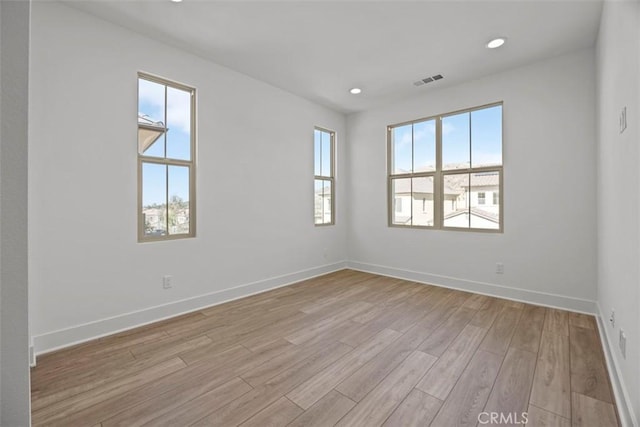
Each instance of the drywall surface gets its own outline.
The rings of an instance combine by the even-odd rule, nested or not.
[[[4,1],[0,3],[0,159],[0,422],[2,426],[30,426],[29,330],[28,325],[27,210],[28,98],[30,2]]]
[[[640,320],[638,307],[640,303],[640,177],[638,166],[640,159],[639,141],[640,137],[640,3],[634,1],[604,2],[603,12],[597,47],[598,125],[598,275],[597,298],[609,347],[617,372],[613,372],[624,385],[629,405],[629,414],[620,413],[622,417],[628,416],[627,423],[631,425],[631,417],[635,417],[636,424],[640,418]],[[620,328],[627,334],[626,359],[622,355],[618,343]],[[626,106],[627,128],[621,133],[620,116]],[[615,310],[615,326],[611,325],[609,319],[612,308]]]
[[[348,116],[349,206],[349,225],[348,234],[350,265],[359,268],[497,295],[585,311],[593,311],[596,292],[596,212],[595,69],[593,49],[587,49],[441,90],[436,86],[415,88],[421,95],[387,107]],[[387,226],[387,205],[386,126],[393,124],[486,104],[503,100],[504,214],[504,234],[393,228]],[[504,274],[495,274],[498,261],[504,264]]]
[[[33,5],[29,165],[30,278],[32,331],[38,352],[175,314],[205,303],[210,304],[341,267],[346,257],[346,201],[344,188],[345,116],[281,90],[61,4],[39,2]],[[137,73],[141,70],[197,88],[198,153],[197,158],[197,238],[151,243],[137,243]],[[313,202],[313,133],[314,125],[337,131],[336,226],[315,227]],[[173,289],[163,290],[162,276],[173,275]]]

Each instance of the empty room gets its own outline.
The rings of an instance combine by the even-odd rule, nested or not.
[[[640,416],[640,2],[636,0],[291,1],[117,0],[74,1],[0,1],[0,426],[484,426],[638,426]]]

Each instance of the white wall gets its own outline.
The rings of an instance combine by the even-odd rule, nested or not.
[[[628,422],[635,416],[636,424],[640,417],[640,317],[638,308],[640,304],[640,177],[638,165],[640,161],[640,122],[640,3],[632,1],[619,2],[605,2],[597,47],[598,93],[598,280],[597,295],[601,318],[608,341],[610,354],[615,362],[614,374],[625,386],[633,415],[622,413]],[[618,346],[619,328],[625,330],[627,337],[626,358],[623,358]],[[628,128],[620,134],[619,119],[621,111],[626,105]],[[608,321],[611,309],[615,309],[616,324],[613,328]]]
[[[393,105],[348,116],[348,145],[350,212],[348,234],[350,263],[353,267],[487,293],[593,312],[596,293],[596,214],[595,69],[593,49],[588,49],[448,88],[419,88],[424,94]],[[494,102],[504,100],[504,234],[404,229],[387,227],[386,160],[386,125]],[[504,275],[495,274],[496,262],[504,262]]]
[[[29,344],[28,318],[27,245],[27,122],[28,115],[27,102],[29,63],[29,22],[30,2],[2,2],[0,7],[0,226],[0,426],[28,426],[30,422],[30,387],[28,350]]]
[[[346,201],[344,188],[345,116],[268,85],[60,4],[40,2],[33,5],[29,175],[30,275],[32,332],[38,352],[193,308],[318,274],[343,266],[346,259]],[[141,70],[195,86],[198,97],[197,238],[139,245],[136,240],[136,163],[137,71]],[[337,226],[315,228],[313,197],[313,129],[315,125],[337,131]],[[173,290],[162,290],[162,275],[173,275]],[[215,293],[197,300],[182,300]]]
[[[606,330],[618,374],[623,378],[637,418],[639,409],[640,272],[638,137],[640,22],[638,3],[606,3],[597,54],[599,99],[596,103],[595,51],[585,50],[441,90],[419,87],[424,94],[386,107],[348,116],[348,127],[343,116],[265,84],[62,5],[38,2],[33,7],[29,161],[30,317],[38,352],[183,311],[338,268],[348,258],[352,267],[502,296],[593,312],[595,299],[604,315],[614,306],[619,327]],[[386,162],[385,125],[504,100],[505,234],[400,229],[387,227]],[[144,244],[136,243],[136,71],[148,71],[198,88],[199,143],[197,192],[198,238],[179,241]],[[313,227],[312,140],[314,125],[338,131],[337,226]],[[629,337],[626,360],[622,358],[613,339],[621,325]],[[621,136],[617,129],[619,109],[626,104],[630,126]],[[166,274],[174,275],[174,289],[162,291],[161,278]],[[6,328],[2,323],[2,357],[4,369]],[[495,262],[504,262],[504,275],[495,275]]]

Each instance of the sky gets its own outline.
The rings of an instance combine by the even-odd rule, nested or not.
[[[443,167],[454,164],[465,164],[468,168],[471,161],[471,167],[498,165],[502,164],[502,105],[444,117],[442,121],[443,142],[442,155]],[[435,119],[425,121],[394,128],[392,132],[393,160],[393,173],[423,172],[435,170]],[[412,164],[412,140],[413,142],[413,167]]]
[[[319,176],[331,176],[331,138],[330,133],[316,129],[314,131],[314,175]]]
[[[143,206],[147,206],[153,204],[162,204],[166,203],[166,189],[167,177],[169,184],[169,197],[176,195],[180,197],[183,201],[189,201],[189,171],[187,167],[181,166],[169,166],[160,164],[148,163],[143,163]]]
[[[149,117],[153,121],[166,123],[167,132],[145,151],[144,155],[164,158],[166,149],[166,157],[181,160],[190,160],[191,104],[191,96],[189,92],[171,87],[166,87],[166,97],[164,85],[139,78],[138,112]],[[170,166],[162,165],[146,163],[143,167],[143,206],[166,203],[166,184],[168,175],[169,189],[169,197],[176,195],[186,201],[189,201],[189,176],[187,167]]]

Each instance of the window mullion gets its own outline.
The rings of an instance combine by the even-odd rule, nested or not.
[[[443,228],[444,206],[444,190],[442,168],[442,118],[437,116],[436,121],[436,167],[434,187],[434,224],[435,228]]]
[[[170,159],[154,157],[140,155],[139,157],[143,162],[150,163],[170,165],[177,166],[191,167],[193,164],[193,162],[189,161],[174,159]]]
[[[411,217],[410,225],[413,226],[414,224],[414,219],[413,202],[414,196],[413,187],[414,177],[410,178],[410,207],[410,219]]]
[[[171,234],[169,230],[169,165],[165,165],[165,197],[166,215],[165,219],[167,236],[170,236]]]
[[[471,193],[472,183],[473,158],[472,151],[473,153],[472,146],[472,115],[470,111],[468,114],[469,119],[468,122],[468,131],[469,139],[468,143],[469,151],[469,169],[470,169],[468,177],[468,194],[467,198],[468,210],[468,228],[471,229],[471,220],[472,216],[471,211],[471,201],[472,191]]]
[[[471,179],[471,172],[469,172],[468,175],[468,187],[466,199],[467,206],[468,222],[468,228],[471,229],[471,184],[472,186]]]
[[[335,184],[335,180],[333,176],[332,176],[329,181],[331,194],[330,209],[331,207],[331,215],[330,219],[332,224],[335,224],[335,203],[336,197],[335,193],[336,191]]]
[[[411,125],[411,168],[410,191],[410,210],[411,226],[413,226],[415,222],[414,213],[414,206],[413,208],[414,200],[414,195],[413,186],[415,174],[415,126],[413,122]]]
[[[138,158],[137,173],[138,179],[137,186],[138,204],[137,208],[138,228],[138,241],[142,241],[145,233],[144,229],[145,225],[145,220],[144,216],[142,212],[143,206],[142,194],[143,182],[142,168],[143,162],[139,155]]]
[[[323,132],[320,131],[319,146],[319,170],[321,175],[322,175],[323,167]]]

